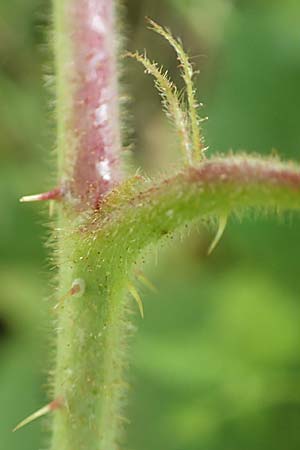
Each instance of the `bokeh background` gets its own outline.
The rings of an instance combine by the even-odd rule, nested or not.
[[[132,344],[132,363],[129,377],[131,388],[128,416],[130,423],[124,446],[131,450],[295,450],[300,448],[300,276],[299,215],[278,217],[247,217],[242,221],[232,218],[220,245],[209,258],[206,253],[214,231],[205,227],[159,253],[158,262],[149,264],[147,274],[157,287],[158,294],[142,291],[146,316],[143,322],[136,316],[139,330]],[[47,47],[48,40],[50,0],[3,0],[0,4],[0,205],[0,447],[7,450],[37,450],[45,447],[45,431],[38,421],[13,435],[11,430],[17,422],[47,402],[47,372],[51,364],[49,309],[51,305],[51,264],[45,243],[48,237],[46,208],[36,205],[20,205],[17,200],[22,194],[38,192],[50,187],[55,171],[54,145],[53,100],[45,74],[51,73],[51,55]],[[204,104],[202,114],[210,116],[204,131],[211,153],[244,150],[267,154],[275,152],[284,158],[299,160],[300,142],[300,4],[298,0],[126,0],[123,17],[127,36],[126,47],[132,50],[146,48],[150,56],[164,64],[179,83],[176,58],[169,47],[146,29],[144,17],[149,16],[170,27],[183,41],[200,73],[197,79],[199,98]],[[174,135],[163,115],[152,81],[136,63],[128,62],[125,67],[126,91],[131,95],[129,129],[136,165],[151,173],[177,161]]]

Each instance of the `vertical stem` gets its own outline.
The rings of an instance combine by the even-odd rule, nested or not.
[[[115,2],[111,0],[54,0],[55,51],[56,55],[57,91],[59,175],[64,188],[79,210],[98,208],[102,196],[121,178],[120,159],[120,139],[117,78],[115,16]]]
[[[52,443],[51,450],[117,450],[123,425],[122,412],[127,385],[123,380],[123,374],[126,362],[125,356],[126,340],[130,325],[126,316],[126,303],[123,298],[126,275],[118,265],[117,257],[112,258],[104,251],[101,256],[102,263],[95,269],[97,255],[92,252],[87,257],[88,246],[82,242],[79,250],[74,252],[73,242],[65,237],[64,241],[72,253],[72,263],[65,262],[60,273],[60,292],[65,292],[75,279],[84,280],[86,287],[82,295],[66,298],[58,304],[57,335],[57,357],[54,381],[54,398],[62,398],[65,406],[54,413]],[[98,249],[103,247],[100,242]]]
[[[54,38],[56,58],[58,175],[63,199],[58,210],[57,252],[59,275],[57,318],[57,353],[53,392],[54,398],[64,398],[64,407],[54,413],[52,443],[51,450],[116,450],[121,426],[120,420],[124,386],[122,379],[124,363],[123,350],[126,333],[126,322],[124,318],[126,306],[122,298],[124,291],[126,272],[120,265],[120,258],[108,251],[99,258],[99,252],[91,251],[90,233],[77,228],[82,214],[100,208],[102,198],[121,178],[120,155],[120,140],[118,102],[115,25],[115,2],[111,0],[54,0]],[[74,280],[80,280],[80,285],[86,288],[77,295],[66,295],[74,284]],[[103,237],[103,246],[107,245]]]

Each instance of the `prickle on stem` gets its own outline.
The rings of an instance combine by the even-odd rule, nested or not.
[[[138,292],[134,286],[130,283],[128,283],[128,286],[127,286],[130,293],[136,302],[139,308],[140,314],[142,318],[143,320],[144,318],[144,312],[143,303],[141,298]]]
[[[57,309],[62,302],[67,298],[70,297],[74,297],[79,298],[84,294],[85,290],[85,281],[82,279],[75,279],[73,282],[71,287],[67,293],[60,298],[59,303],[54,306],[54,309]]]
[[[63,194],[61,188],[56,188],[50,191],[38,194],[30,195],[26,196],[22,196],[19,201],[22,202],[26,203],[33,202],[45,201],[54,200],[59,200],[62,198]]]
[[[220,241],[224,233],[227,223],[228,219],[228,215],[226,214],[227,215],[222,215],[220,218],[217,232],[215,237],[208,250],[207,254],[210,255],[214,250]]]
[[[45,406],[35,412],[20,422],[13,430],[13,432],[15,432],[20,429],[39,418],[45,415],[62,407],[64,403],[63,399],[61,398],[57,398]]]
[[[142,271],[137,271],[136,274],[136,278],[146,287],[152,292],[156,294],[158,293],[157,289],[153,283],[148,279]]]

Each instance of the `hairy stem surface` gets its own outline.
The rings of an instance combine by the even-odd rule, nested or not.
[[[126,298],[126,289],[133,265],[148,246],[206,216],[225,216],[231,212],[254,207],[274,209],[300,209],[300,171],[298,167],[271,159],[265,160],[243,156],[204,160],[200,166],[187,168],[170,178],[155,183],[138,176],[121,183],[119,118],[115,49],[115,13],[113,0],[54,0],[55,47],[56,51],[59,179],[60,202],[58,206],[58,222],[56,230],[58,275],[57,330],[57,353],[53,397],[62,399],[63,407],[54,412],[52,443],[52,450],[114,450],[118,448],[123,424],[122,411],[126,389],[123,374],[127,364],[125,354],[127,338],[131,331]],[[200,149],[198,136],[195,146]]]
[[[115,4],[114,0],[54,0],[54,31],[56,62],[59,176],[64,190],[77,209],[86,210],[98,207],[102,197],[121,178],[120,159],[120,138],[117,82]]]
[[[88,234],[92,233],[90,240],[90,245],[99,252],[96,243],[99,236],[105,236],[111,249],[118,249],[118,254],[126,255],[126,264],[130,266],[141,252],[150,244],[154,244],[163,238],[203,217],[222,216],[236,212],[241,212],[253,209],[264,211],[278,212],[286,210],[300,210],[300,170],[299,166],[272,159],[264,159],[242,155],[236,156],[210,159],[205,161],[199,166],[186,169],[174,176],[154,184],[150,182],[138,182],[130,194],[127,189],[123,195],[121,190],[117,195],[113,192],[108,197],[101,211],[95,213],[92,226],[88,225],[85,230]]]
[[[116,271],[114,258],[105,257],[105,263],[100,264],[98,253],[91,254],[89,246],[81,243],[79,251],[72,240],[81,238],[75,232],[71,239],[65,236],[65,248],[70,245],[70,254],[68,259],[62,262],[61,280],[63,279],[61,294],[77,278],[85,283],[85,292],[79,297],[71,296],[58,303],[58,321],[57,325],[58,341],[58,349],[55,388],[55,395],[64,398],[65,407],[55,413],[52,449],[71,450],[85,450],[116,449],[122,427],[122,409],[126,385],[123,380],[124,360],[124,353],[126,345],[126,336],[130,330],[130,324],[126,315],[127,304],[124,300],[125,276],[120,270]],[[99,248],[104,249],[104,242],[98,242]]]
[[[91,258],[86,262],[87,248],[83,251],[84,257],[77,258],[79,241],[82,252],[82,236],[75,232],[86,214],[99,208],[104,197],[121,178],[120,157],[120,134],[119,130],[115,24],[115,2],[111,0],[54,0],[54,32],[56,68],[59,186],[62,200],[58,207],[58,225],[56,230],[58,275],[57,334],[57,347],[56,368],[54,374],[54,398],[62,398],[64,407],[56,412],[53,423],[52,450],[111,450],[116,449],[122,425],[121,410],[124,386],[122,379],[123,359],[127,330],[124,320],[126,305],[122,300],[124,293],[124,277],[120,271],[116,278],[111,264],[102,265],[100,272],[95,270],[95,260]],[[77,282],[81,287],[80,295],[73,295],[72,287]]]

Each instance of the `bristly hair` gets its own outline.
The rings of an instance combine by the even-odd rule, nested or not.
[[[147,18],[150,25],[149,29],[160,35],[169,42],[176,52],[178,60],[180,64],[180,72],[185,84],[184,94],[186,94],[187,104],[185,102],[185,96],[170,79],[167,71],[164,71],[163,67],[159,67],[156,62],[150,60],[146,54],[134,53],[128,53],[125,55],[133,58],[142,63],[146,70],[146,73],[151,74],[155,79],[155,84],[162,98],[162,102],[166,115],[173,123],[177,131],[179,137],[180,147],[183,157],[184,162],[188,165],[199,163],[204,157],[205,147],[203,138],[201,134],[200,124],[201,120],[198,115],[199,104],[196,99],[196,91],[194,87],[193,80],[194,72],[188,56],[185,52],[181,43],[173,37],[170,31],[162,27],[152,20]]]
[[[190,140],[189,131],[188,116],[180,101],[180,96],[177,88],[169,78],[168,73],[163,71],[163,67],[159,67],[156,63],[149,60],[145,52],[144,55],[137,53],[128,53],[125,55],[133,58],[142,63],[146,70],[146,73],[151,74],[155,79],[155,85],[159,92],[162,98],[163,109],[169,119],[171,120],[175,127],[179,136],[180,146],[183,158],[186,164],[192,164],[192,144]]]

